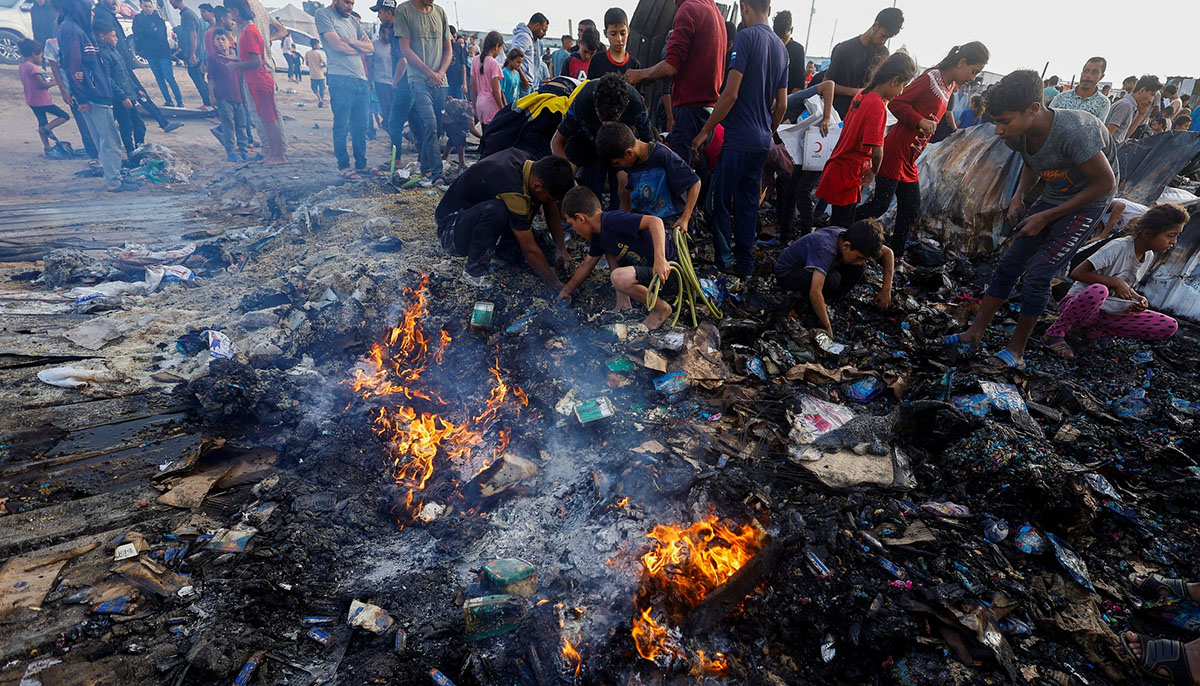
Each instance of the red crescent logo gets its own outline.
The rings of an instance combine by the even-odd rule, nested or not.
[[[816,147],[815,154],[819,154],[821,153],[823,148],[823,144],[820,140],[816,142]]]

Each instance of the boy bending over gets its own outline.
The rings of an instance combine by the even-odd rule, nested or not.
[[[834,336],[825,303],[843,299],[856,285],[863,281],[866,260],[879,260],[883,267],[883,283],[876,300],[878,307],[885,310],[889,307],[894,269],[894,255],[890,248],[883,244],[883,226],[875,219],[864,219],[853,224],[850,228],[828,227],[817,230],[796,240],[783,251],[775,264],[774,271],[779,287],[798,301],[808,301],[814,314],[829,335]]]
[[[564,198],[562,210],[566,220],[579,235],[590,243],[588,256],[560,292],[559,299],[568,300],[604,256],[612,269],[611,281],[618,294],[617,307],[621,309],[630,306],[630,298],[642,304],[647,302],[651,281],[656,274],[662,283],[657,303],[643,322],[650,331],[658,328],[673,312],[667,300],[675,297],[679,288],[679,275],[672,276],[668,263],[675,258],[674,246],[667,242],[664,224],[660,218],[621,211],[602,212],[599,199],[591,189],[581,186],[570,189]]]

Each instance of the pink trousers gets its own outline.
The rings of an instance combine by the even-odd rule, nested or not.
[[[1108,288],[1102,284],[1092,284],[1083,291],[1073,296],[1064,297],[1059,304],[1060,317],[1049,327],[1046,336],[1056,338],[1064,337],[1073,327],[1083,327],[1089,334],[1099,337],[1123,337],[1144,340],[1153,340],[1169,338],[1178,330],[1178,322],[1165,314],[1147,310],[1135,313],[1128,312],[1115,314],[1102,312],[1101,306],[1109,294]]]

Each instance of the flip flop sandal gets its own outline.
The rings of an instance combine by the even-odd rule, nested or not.
[[[1025,370],[1026,364],[1022,361],[1019,362],[1013,354],[1007,349],[1003,349],[988,358],[984,363],[994,368],[999,368],[1002,366],[1019,371]]]
[[[346,169],[341,171],[341,176],[345,179],[351,180],[360,178],[358,172],[352,169]]]
[[[1190,686],[1193,682],[1191,676],[1186,651],[1182,642],[1168,639],[1151,639],[1141,634],[1135,633],[1141,643],[1142,655],[1139,659],[1130,647],[1124,631],[1120,637],[1122,645],[1137,667],[1147,675],[1162,680]],[[1169,675],[1165,676],[1158,673],[1159,669],[1165,669]]]
[[[1060,357],[1066,359],[1075,359],[1073,348],[1062,338],[1052,341],[1045,339],[1043,341],[1044,346],[1051,352]]]
[[[1158,599],[1173,599],[1182,601],[1189,600],[1190,596],[1187,590],[1187,582],[1181,579],[1165,577],[1157,573],[1146,575],[1134,573],[1129,575],[1128,579],[1139,594],[1149,598]],[[1167,591],[1165,595],[1161,592],[1165,589]]]

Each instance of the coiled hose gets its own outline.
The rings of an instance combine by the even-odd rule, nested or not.
[[[705,295],[691,261],[687,236],[677,225],[673,230],[673,238],[676,248],[677,260],[668,262],[669,269],[680,279],[680,286],[675,300],[672,306],[675,314],[669,325],[675,327],[685,303],[688,307],[693,328],[698,325],[696,299],[699,298],[712,316],[718,320],[722,318],[722,312]],[[655,273],[648,288],[647,305],[648,310],[654,310],[663,283],[659,276]]]

